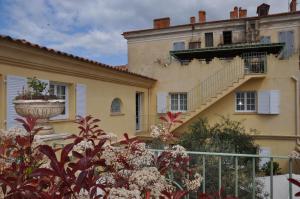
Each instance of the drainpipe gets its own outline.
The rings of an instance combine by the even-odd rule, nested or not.
[[[295,103],[296,109],[296,138],[297,136],[296,141],[296,146],[295,148],[297,152],[300,152],[300,139],[298,138],[299,134],[299,102],[300,104],[299,99],[299,81],[297,77],[293,76],[291,77],[295,82],[295,90],[296,98],[295,96],[296,101],[296,105]]]

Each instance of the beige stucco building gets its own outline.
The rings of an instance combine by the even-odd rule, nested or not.
[[[150,115],[163,114],[168,111],[183,112],[182,119],[183,123],[172,129],[178,133],[185,133],[188,126],[200,117],[206,118],[212,123],[218,121],[221,116],[227,116],[234,120],[242,121],[248,132],[255,137],[264,154],[287,155],[295,148],[296,142],[300,143],[299,136],[299,83],[300,77],[299,66],[300,28],[300,12],[293,8],[290,12],[277,14],[269,14],[269,5],[263,4],[257,8],[257,17],[247,17],[247,10],[237,7],[229,13],[230,19],[217,21],[206,21],[206,11],[199,11],[199,22],[192,16],[188,24],[172,26],[169,18],[156,19],[151,29],[133,31],[122,33],[128,42],[128,71],[154,78],[157,82],[151,93],[150,100]]]
[[[249,134],[253,135],[265,154],[288,155],[300,142],[299,94],[300,90],[299,83],[300,12],[293,7],[290,12],[270,15],[268,5],[264,4],[258,7],[257,17],[247,17],[247,10],[235,8],[229,13],[230,19],[217,21],[206,21],[206,12],[199,11],[199,22],[192,16],[188,24],[171,26],[170,18],[156,19],[152,29],[133,31],[122,33],[128,42],[128,69],[124,71],[124,67],[116,68],[75,56],[4,36],[0,36],[0,128],[8,128],[15,125],[14,118],[17,117],[12,102],[15,97],[27,84],[27,78],[35,76],[39,79],[48,83],[54,93],[66,100],[64,113],[51,120],[57,134],[46,137],[50,142],[58,142],[65,135],[76,132],[76,126],[73,122],[76,115],[85,115],[90,114],[101,119],[101,126],[103,130],[121,135],[126,132],[133,136],[149,136],[150,126],[156,123],[158,117],[169,111],[176,112],[183,112],[181,119],[183,123],[171,129],[177,133],[185,133],[189,125],[202,116],[212,123],[218,121],[220,116],[227,116],[234,120],[242,121]]]
[[[118,69],[93,61],[73,56],[68,54],[38,46],[22,40],[11,39],[10,37],[0,36],[0,129],[7,129],[16,125],[15,118],[18,117],[14,109],[13,101],[16,95],[22,91],[22,89],[27,87],[27,77],[35,77],[43,81],[48,83],[54,94],[66,100],[64,113],[50,120],[53,125],[56,133],[48,136],[44,136],[46,141],[56,142],[60,142],[63,137],[69,134],[77,133],[77,125],[74,123],[76,115],[91,115],[97,118],[101,119],[101,128],[107,132],[112,132],[116,134],[120,137],[126,132],[133,136],[138,132],[143,130],[141,124],[143,118],[141,115],[149,110],[149,94],[156,81],[153,79],[129,72]]]

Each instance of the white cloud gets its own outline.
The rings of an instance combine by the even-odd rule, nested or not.
[[[8,25],[0,27],[0,34],[6,34],[58,49],[59,50],[76,53],[77,55],[84,56],[105,60],[105,56],[114,56],[118,58],[119,55],[126,56],[126,41],[122,38],[121,33],[130,30],[148,28],[152,28],[152,20],[155,18],[170,16],[172,20],[172,25],[187,23],[190,16],[197,16],[198,10],[202,9],[207,11],[207,20],[225,19],[229,17],[229,11],[235,6],[241,6],[248,9],[249,15],[255,15],[257,5],[264,2],[271,4],[271,13],[282,12],[287,11],[287,1],[269,0],[192,0],[185,1],[171,0],[87,0],[15,0],[2,0],[4,5],[0,9],[2,18],[9,21]]]

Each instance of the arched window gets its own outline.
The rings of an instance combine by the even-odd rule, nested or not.
[[[111,113],[121,113],[121,100],[119,98],[115,98],[112,102],[111,107]]]

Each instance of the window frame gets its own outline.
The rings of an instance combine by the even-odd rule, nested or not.
[[[117,97],[113,99],[111,103],[110,109],[110,113],[113,114],[121,114],[122,112],[122,100],[119,98]],[[115,102],[118,101],[119,103],[119,111],[113,111],[113,103]]]
[[[233,31],[231,30],[227,30],[229,31],[223,31],[223,45],[229,45],[233,44]],[[229,39],[229,35],[225,35],[227,34],[230,34],[231,37],[230,38],[230,42],[225,42],[225,38],[227,38],[228,37]]]
[[[201,47],[201,41],[190,41],[189,44],[188,49],[200,49]]]
[[[235,92],[235,112],[238,113],[256,113],[257,111],[257,100],[258,100],[257,98],[258,94],[257,96],[257,91],[239,91]],[[242,94],[245,96],[243,97],[244,105],[243,103],[244,109],[242,110],[238,110],[238,106],[242,106],[243,105],[238,105],[238,94]],[[252,97],[248,97],[247,94],[249,93],[254,93],[254,99],[255,100],[254,103],[247,103],[249,99],[250,100],[253,99]],[[250,106],[253,106],[254,104],[254,110],[249,109],[246,107]]]
[[[214,33],[212,32],[207,32],[204,34],[205,40],[205,47],[214,47]],[[211,45],[208,45],[209,41],[208,39],[209,35],[213,36],[210,38],[212,39],[211,42],[212,42]]]
[[[187,50],[186,49],[186,42],[182,40],[183,41],[177,41],[173,42],[172,50],[175,51]],[[177,43],[183,43],[184,48],[182,49],[175,49],[175,44]]]
[[[52,92],[50,91],[51,89],[51,85],[54,85],[55,87],[54,91],[54,95],[58,96],[57,95],[57,86],[64,86],[65,88],[65,113],[63,114],[61,114],[52,118],[49,119],[52,120],[61,120],[68,119],[69,117],[69,88],[68,84],[59,82],[55,82],[49,81],[49,92]]]
[[[172,92],[174,93],[169,93],[170,101],[169,99],[170,107],[170,111],[173,112],[187,112],[188,110],[188,96],[187,92]],[[172,104],[173,98],[172,100],[172,95],[176,95],[177,97],[177,109],[172,109]],[[182,100],[181,101],[180,95],[184,95],[186,96],[185,99],[186,99],[185,102],[187,103],[184,103],[184,99]],[[187,109],[184,109],[185,108]]]
[[[144,92],[136,92],[135,97],[135,130],[138,134],[139,133],[145,130],[144,123]]]

